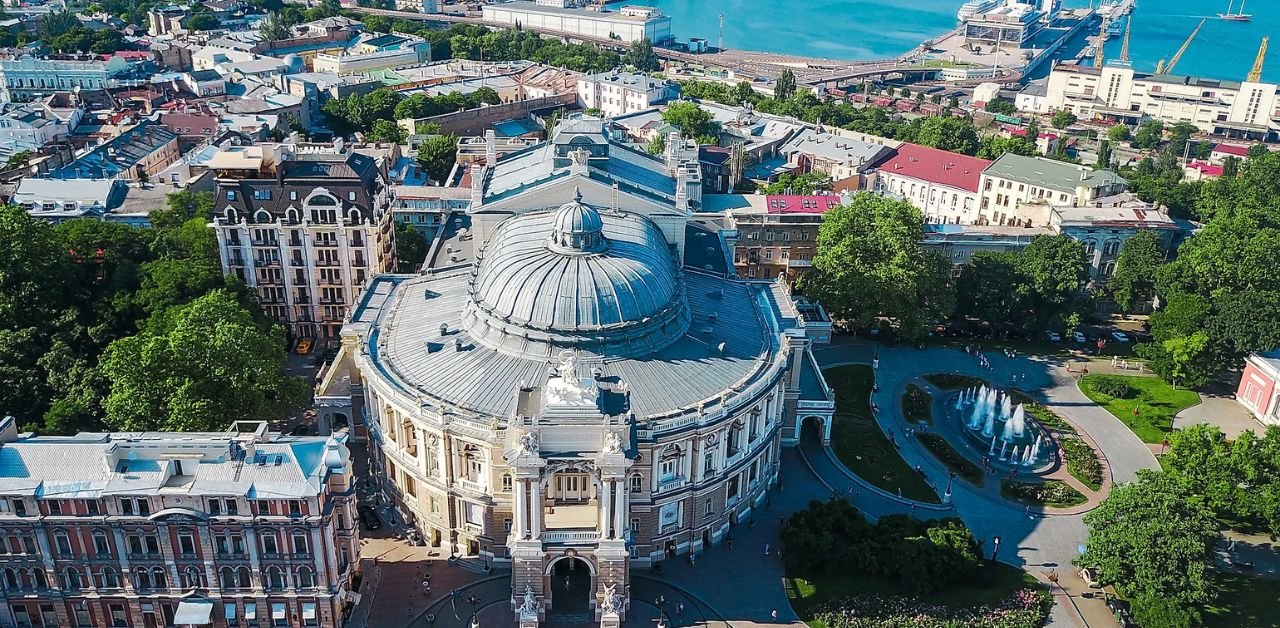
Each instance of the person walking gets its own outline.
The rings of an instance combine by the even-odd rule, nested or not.
[[[777,623],[778,617],[778,612],[776,609],[772,609],[774,610],[771,610],[771,618],[773,622],[773,623]]]
[[[764,555],[767,556],[770,554],[770,545],[771,544],[767,543],[764,546]]]

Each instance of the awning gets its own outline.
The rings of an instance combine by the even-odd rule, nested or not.
[[[172,622],[177,625],[198,626],[212,625],[211,617],[213,606],[211,601],[200,600],[202,601],[181,601],[178,606]]]
[[[244,615],[245,619],[251,620],[256,619],[256,613],[257,605],[253,603],[246,603]]]

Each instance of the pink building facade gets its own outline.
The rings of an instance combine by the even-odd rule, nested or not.
[[[1280,424],[1280,398],[1278,398],[1277,383],[1280,379],[1280,352],[1267,352],[1265,353],[1253,353],[1246,358],[1245,366],[1236,396],[1238,402],[1245,406],[1263,424]]]

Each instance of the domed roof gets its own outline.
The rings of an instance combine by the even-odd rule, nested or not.
[[[664,346],[684,333],[689,319],[682,276],[674,255],[658,227],[643,216],[620,213],[604,216],[577,197],[555,211],[522,215],[507,220],[492,234],[473,271],[464,323],[475,338],[496,349],[528,355],[549,356],[570,347],[614,355],[634,355]]]

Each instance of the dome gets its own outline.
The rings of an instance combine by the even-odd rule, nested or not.
[[[653,350],[681,336],[688,327],[689,316],[682,276],[673,253],[658,227],[645,217],[617,212],[606,216],[582,201],[580,195],[555,211],[522,215],[507,220],[493,233],[473,269],[464,324],[477,340],[496,349],[528,355],[551,356],[568,347],[613,355],[629,355]]]

